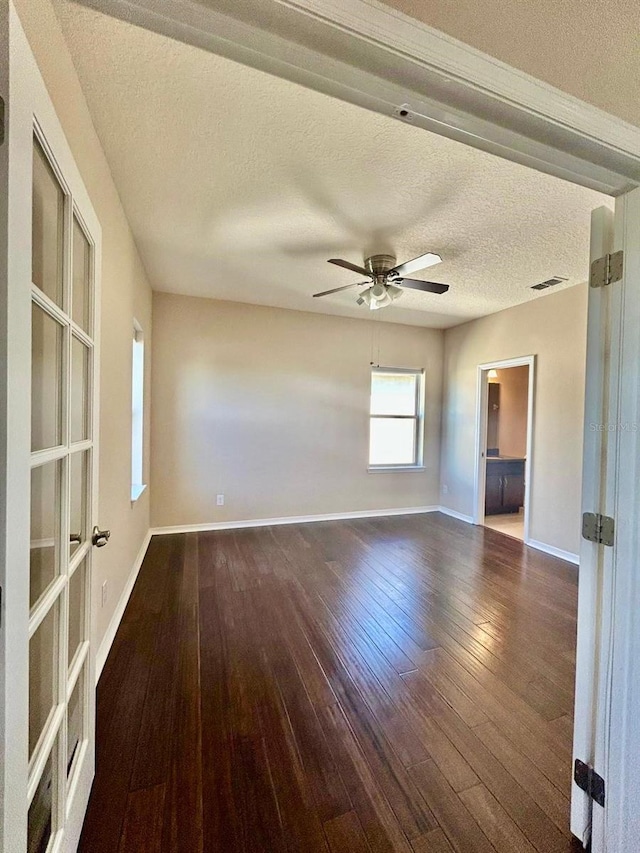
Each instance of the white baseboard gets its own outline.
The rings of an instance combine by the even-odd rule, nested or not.
[[[576,565],[579,565],[579,555],[574,553],[563,550],[536,540],[529,539],[525,544],[533,548]]]
[[[140,570],[152,536],[152,532],[150,529],[146,534],[131,571],[105,634],[96,655],[95,670],[96,685],[98,681],[110,650]]]
[[[463,514],[456,511],[447,507],[439,506],[439,511],[444,514],[456,519],[470,524],[474,523],[473,517],[468,515]]]
[[[537,540],[529,539],[524,543],[528,546],[578,566],[579,564],[579,555],[560,549]],[[468,516],[443,506],[439,508],[442,513],[470,524],[475,524],[474,520],[472,516]]]
[[[216,522],[158,527],[151,530],[152,535],[161,535],[178,533],[199,532],[258,527],[340,520],[381,517],[436,512],[440,510],[440,506],[422,506],[417,507],[370,510],[300,516],[296,516]]]

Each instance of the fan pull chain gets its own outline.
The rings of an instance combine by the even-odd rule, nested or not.
[[[379,367],[380,355],[380,327],[376,325],[381,321],[379,317],[371,318],[371,341],[370,366],[375,367]],[[374,350],[377,350],[377,357],[374,361]],[[377,342],[375,341],[377,336]]]

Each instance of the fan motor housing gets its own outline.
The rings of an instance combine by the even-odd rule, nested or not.
[[[376,277],[380,276],[384,276],[387,271],[393,268],[396,264],[396,260],[395,256],[387,254],[377,254],[366,258],[364,264],[365,268],[371,272],[372,276]]]

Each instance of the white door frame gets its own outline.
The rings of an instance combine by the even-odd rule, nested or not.
[[[585,421],[583,431],[583,455],[582,506],[590,511],[612,513],[606,493],[607,481],[613,482],[613,464],[617,436],[598,427],[609,420],[609,412],[617,408],[617,397],[619,364],[610,354],[616,348],[620,333],[619,319],[612,325],[611,315],[619,314],[616,304],[619,300],[619,289],[610,288],[589,288],[588,338],[600,341],[600,347],[587,350],[586,376],[590,378],[585,387]],[[602,611],[611,592],[605,588],[605,577],[609,586],[613,575],[612,551],[581,538],[576,661],[576,708],[573,739],[573,758],[595,763],[597,706],[607,700],[597,692],[600,662],[593,649],[600,644],[596,638],[596,626],[600,625],[601,642],[607,643],[607,625],[602,623]],[[605,206],[591,212],[590,262],[614,250],[614,212]],[[571,804],[571,830],[580,840],[588,841],[591,833],[592,803],[587,795],[581,792],[574,783]],[[583,708],[592,707],[594,713],[584,713]]]
[[[615,519],[615,539],[613,548],[598,546],[604,551],[602,587],[602,641],[599,661],[598,722],[595,735],[594,768],[605,779],[607,808],[593,805],[593,851],[611,853],[637,849],[640,832],[640,788],[637,771],[637,758],[640,748],[640,573],[640,398],[640,188],[616,201],[614,251],[623,247],[625,252],[623,280],[611,288],[611,378],[607,412],[609,423],[615,427],[607,433],[609,443],[601,512]]]
[[[524,541],[528,544],[530,540],[530,517],[532,474],[534,412],[535,390],[535,377],[536,355],[530,355],[510,359],[494,361],[478,365],[477,370],[475,466],[474,481],[474,505],[473,524],[483,526],[485,518],[486,463],[488,385],[488,372],[493,369],[500,370],[527,365],[529,371],[528,388],[525,485],[524,526]]]

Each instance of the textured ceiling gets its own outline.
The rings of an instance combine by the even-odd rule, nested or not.
[[[567,287],[585,280],[588,269],[589,211],[610,199],[380,115],[362,109],[61,0],[54,2],[139,249],[155,290],[362,317],[368,313],[355,305],[356,290],[314,301],[311,293],[359,280],[358,276],[326,264],[326,258],[339,256],[360,264],[367,251],[393,251],[400,262],[428,251],[441,253],[444,263],[416,276],[451,284],[450,292],[442,296],[407,291],[393,306],[380,312],[380,319],[444,328],[539,296],[529,286],[554,275],[567,276]]]

